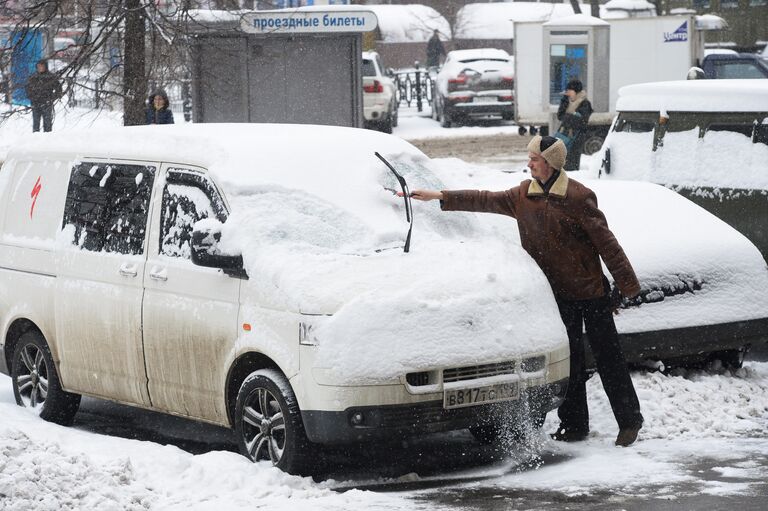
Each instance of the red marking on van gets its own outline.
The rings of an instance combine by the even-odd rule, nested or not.
[[[41,182],[41,177],[39,176],[31,192],[30,197],[33,199],[30,211],[30,218],[32,218],[36,202],[37,199],[42,187]]]

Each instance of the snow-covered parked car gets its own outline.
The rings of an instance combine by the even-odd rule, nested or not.
[[[632,85],[620,89],[617,105],[618,114],[599,156],[593,160],[595,175],[608,180],[641,180],[661,184],[674,190],[703,207],[734,227],[754,242],[768,261],[768,80],[690,80]]]
[[[397,87],[392,77],[388,75],[377,52],[367,51],[362,54],[363,93],[364,119],[365,127],[377,129],[386,133],[392,133],[392,128],[398,125],[398,108]]]
[[[640,365],[662,363],[668,366],[720,360],[725,366],[740,367],[747,348],[768,342],[768,267],[755,245],[729,225],[680,195],[662,186],[645,182],[593,180],[583,173],[569,173],[596,193],[599,206],[628,257],[639,279],[642,291],[636,299],[624,299],[615,320],[621,343],[628,361]],[[506,174],[451,160],[436,165],[436,173],[448,187],[498,190],[509,188],[530,177],[527,173]],[[497,225],[497,231],[513,229],[514,221],[499,215],[485,215],[487,222]]]
[[[498,49],[484,48],[482,49],[454,50],[447,54],[446,59],[435,80],[433,95],[433,117],[439,120],[443,127],[449,127],[455,122],[464,122],[473,118],[501,117],[506,120],[514,119],[514,60],[506,51]]]
[[[48,421],[71,424],[83,394],[235,428],[242,452],[253,460],[266,459],[291,473],[312,470],[312,446],[468,428],[484,441],[499,435],[501,423],[522,429],[530,416],[539,427],[544,414],[560,404],[567,386],[569,355],[567,336],[545,277],[513,238],[499,237],[478,217],[451,220],[436,210],[415,212],[417,229],[409,245],[410,201],[392,194],[408,186],[441,187],[426,156],[402,139],[367,130],[303,125],[205,124],[46,134],[12,148],[0,171],[0,371],[11,375],[16,400]],[[383,154],[407,184],[374,155]]]

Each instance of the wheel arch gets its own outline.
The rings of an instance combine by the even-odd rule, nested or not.
[[[227,418],[230,425],[235,425],[233,420],[238,392],[244,380],[253,372],[260,369],[273,369],[285,376],[285,372],[280,367],[271,357],[259,352],[252,351],[241,354],[233,363],[228,372],[226,380],[225,394]]]
[[[39,333],[46,343],[48,342],[41,330],[33,321],[26,318],[15,318],[10,324],[6,332],[4,340],[4,351],[3,355],[6,366],[9,372],[11,371],[12,358],[17,343],[24,334],[29,331],[35,331]]]

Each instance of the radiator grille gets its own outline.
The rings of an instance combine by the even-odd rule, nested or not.
[[[462,381],[507,374],[515,374],[515,361],[507,361],[498,363],[473,366],[445,369],[443,372],[443,379],[444,383]]]

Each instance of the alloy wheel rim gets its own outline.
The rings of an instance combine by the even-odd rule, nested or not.
[[[34,408],[43,404],[47,398],[49,386],[48,379],[48,369],[42,351],[36,346],[32,344],[28,344],[20,351],[19,358],[21,362],[19,371],[16,377],[16,384],[21,399],[24,406]]]
[[[270,460],[273,465],[277,465],[284,454],[286,443],[285,421],[283,412],[278,401],[270,391],[264,388],[258,388],[247,397],[243,410],[242,423],[243,438],[249,456],[253,461]]]

